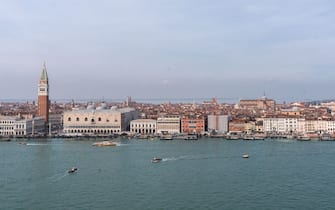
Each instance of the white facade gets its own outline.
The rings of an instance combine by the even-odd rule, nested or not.
[[[301,134],[306,133],[331,133],[329,134],[335,133],[335,121],[317,120],[307,120],[300,118],[264,118],[263,120],[263,124],[264,132],[288,133],[297,133]]]
[[[328,127],[327,125],[327,129],[328,133],[332,133],[330,134],[335,133],[335,121],[327,121]]]
[[[165,117],[161,117],[157,119],[157,133],[160,134],[175,134],[180,133],[181,127],[181,118],[178,116],[169,116]]]
[[[296,118],[264,118],[263,121],[263,126],[264,132],[284,133],[286,134],[291,133],[304,133],[305,131],[305,121],[304,119]]]
[[[228,116],[226,115],[209,115],[208,118],[208,132],[215,131],[219,133],[224,133],[228,132]]]
[[[333,133],[334,131],[334,121],[316,120],[306,120],[306,122],[305,129],[307,133],[330,133],[328,132]]]
[[[19,117],[10,116],[0,116],[0,136],[25,136],[33,134],[38,134],[44,132],[45,127],[44,126],[44,119],[40,117],[29,119],[23,119]]]
[[[91,135],[110,135],[115,133],[119,133],[123,131],[128,131],[130,127],[130,121],[138,118],[139,114],[135,109],[131,108],[125,108],[121,109],[113,108],[112,109],[100,108],[95,109],[95,108],[90,107],[85,110],[77,110],[73,111],[65,112],[63,118],[63,130],[65,134],[72,135],[84,134]]]
[[[157,121],[152,119],[139,119],[135,120],[132,120],[130,123],[130,130],[132,133],[147,134],[155,134],[157,130]]]

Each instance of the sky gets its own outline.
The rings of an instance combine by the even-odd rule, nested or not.
[[[50,83],[50,100],[71,99],[122,99],[128,96],[139,100],[150,99],[208,98],[215,97],[233,100],[259,98],[265,93],[267,97],[282,101],[291,101],[335,98],[335,1],[330,0],[144,0],[0,0],[0,100],[9,99],[37,99],[37,85],[42,69],[43,62],[46,62]]]

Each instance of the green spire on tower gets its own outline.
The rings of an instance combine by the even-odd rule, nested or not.
[[[40,80],[42,81],[43,79],[44,81],[48,80],[48,77],[46,67],[46,63],[44,61],[43,68],[43,69]]]

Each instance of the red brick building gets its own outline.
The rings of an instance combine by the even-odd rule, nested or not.
[[[195,134],[201,134],[205,132],[205,120],[204,118],[196,119],[198,118],[185,117],[185,115],[182,119],[182,133]]]

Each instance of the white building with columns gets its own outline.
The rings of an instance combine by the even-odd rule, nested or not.
[[[152,119],[139,119],[135,120],[132,120],[130,123],[130,130],[132,133],[145,134],[156,134],[157,130],[157,121]]]
[[[24,119],[20,117],[16,116],[0,116],[0,136],[6,136],[21,137],[30,135],[35,134],[39,134],[44,133],[45,126],[44,125],[44,119],[41,117],[37,117],[29,119]]]

